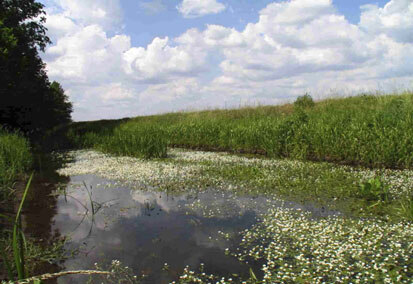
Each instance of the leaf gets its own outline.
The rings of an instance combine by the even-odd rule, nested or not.
[[[15,263],[17,270],[19,279],[25,279],[24,262],[24,247],[23,242],[24,244],[23,232],[21,232],[21,214],[22,208],[24,203],[33,177],[33,172],[28,181],[19,206],[16,216],[13,228],[13,237],[12,242],[13,252]]]
[[[251,279],[255,281],[255,282],[258,281],[258,280],[255,274],[252,269],[253,268],[249,268],[249,271]]]

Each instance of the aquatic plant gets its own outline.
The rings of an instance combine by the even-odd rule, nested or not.
[[[59,278],[64,277],[70,275],[88,275],[89,279],[86,283],[95,283],[91,281],[98,279],[102,283],[110,283],[117,284],[121,283],[126,284],[135,284],[140,283],[141,278],[133,274],[132,270],[128,267],[123,266],[119,260],[113,260],[109,266],[103,266],[95,262],[95,270],[85,270],[63,271],[55,273],[47,273],[42,275],[34,276],[24,279],[22,279],[16,282],[12,281],[7,282],[3,281],[0,283],[5,284],[27,284],[31,283],[38,284],[43,283],[42,280],[50,280]]]
[[[263,283],[368,283],[372,282],[387,283],[410,283],[413,261],[412,257],[413,228],[412,223],[407,222],[389,223],[374,219],[357,220],[340,216],[332,216],[325,218],[313,218],[310,213],[292,209],[280,208],[273,208],[265,215],[261,222],[243,232],[240,250],[233,250],[233,255],[243,261],[253,259],[263,261],[262,271],[264,272]]]
[[[401,217],[407,217],[400,209],[413,192],[413,171],[407,170],[374,169],[358,168],[347,166],[339,166],[329,163],[321,163],[251,157],[222,153],[191,151],[179,149],[171,149],[169,158],[162,160],[149,160],[140,158],[120,157],[85,150],[69,152],[75,159],[57,172],[63,175],[74,175],[93,174],[141,189],[147,188],[172,191],[180,191],[191,189],[202,191],[212,187],[233,192],[262,193],[270,196],[277,195],[292,201],[314,203],[327,208],[354,215],[379,215],[397,219]],[[373,202],[380,201],[380,206],[372,207]],[[375,183],[374,179],[379,179],[379,183]]]
[[[413,221],[413,193],[408,199],[400,201],[400,207],[398,210],[401,216],[404,216],[411,221]]]
[[[381,181],[379,177],[377,177],[373,179],[370,179],[361,183],[360,182],[358,196],[359,196],[369,201],[377,201],[377,200],[386,202],[389,201],[389,190],[387,186]]]
[[[33,174],[32,174],[29,179],[27,183],[20,202],[13,224],[11,244],[13,253],[14,262],[14,266],[17,271],[17,275],[18,279],[23,279],[26,277],[25,262],[25,253],[27,245],[25,237],[22,229],[21,220],[21,214],[22,208],[24,203],[32,180]],[[10,279],[14,278],[13,276],[14,272],[3,247],[2,249],[1,247],[3,260],[5,264],[8,275]],[[0,217],[11,219],[4,215],[0,215]]]
[[[18,208],[13,227],[13,234],[12,243],[14,259],[18,275],[18,279],[23,279],[26,277],[25,266],[25,239],[21,224],[21,211],[27,195],[33,177],[33,173],[32,173],[27,183],[20,203]]]

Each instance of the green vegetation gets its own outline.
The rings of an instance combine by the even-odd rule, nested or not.
[[[399,95],[367,95],[338,99],[329,99],[313,104],[311,97],[307,95],[298,99],[294,105],[270,106],[232,110],[218,110],[184,113],[171,113],[163,115],[133,118],[129,120],[85,122],[72,124],[65,133],[71,145],[80,148],[89,147],[120,155],[159,157],[165,156],[166,146],[208,150],[221,150],[248,153],[258,153],[273,157],[284,157],[303,160],[324,161],[383,168],[413,168],[413,144],[410,139],[413,135],[413,95],[410,91]]]
[[[166,134],[163,130],[151,125],[129,125],[127,126],[121,125],[113,131],[113,134],[101,136],[90,133],[86,134],[89,141],[96,141],[95,147],[101,151],[118,155],[124,155],[136,157],[155,158],[159,158],[166,157],[167,151],[167,141]]]
[[[307,92],[305,95],[298,97],[294,103],[294,107],[299,108],[310,108],[314,107],[315,103],[312,98]]]
[[[33,175],[33,173],[30,177],[23,194],[14,222],[13,226],[12,243],[13,253],[15,265],[16,269],[17,269],[18,279],[23,279],[26,277],[25,264],[25,248],[24,244],[25,240],[21,220],[21,214],[22,208],[26,198],[28,190],[30,186]],[[13,272],[9,271],[9,275]],[[4,262],[7,262],[6,258]]]
[[[36,138],[44,133],[48,129],[71,121],[70,115],[72,111],[72,106],[60,85],[56,82],[50,83],[45,70],[45,65],[39,55],[39,50],[43,51],[50,41],[46,34],[45,21],[43,5],[33,0],[2,0],[0,4],[0,84],[0,124],[11,129],[17,129],[29,136]]]
[[[0,211],[9,213],[13,211],[16,197],[14,193],[19,191],[19,186],[14,184],[21,179],[31,166],[32,162],[31,148],[28,138],[35,146],[47,130],[71,121],[72,105],[60,84],[56,82],[50,82],[45,69],[45,65],[39,55],[39,51],[44,51],[46,46],[50,41],[46,34],[44,5],[33,0],[1,0],[0,5],[0,146]],[[20,218],[21,209],[27,191],[27,187],[18,209],[16,220],[0,224],[0,244],[4,247],[3,254],[14,252],[14,261],[6,264],[8,272],[17,272],[19,280],[24,278],[26,271],[32,266],[40,262],[38,258],[34,260],[30,259],[31,252],[43,256],[48,250],[31,243],[24,238]],[[12,236],[8,230],[8,226],[12,226]],[[7,263],[7,258],[3,259]]]
[[[0,245],[1,257],[4,267],[0,271],[1,273],[4,268],[7,271],[9,280],[18,279],[18,280],[25,279],[28,275],[36,272],[36,267],[44,263],[64,258],[64,240],[62,239],[55,242],[50,246],[46,247],[38,245],[36,240],[31,239],[33,238],[26,238],[22,225],[22,211],[33,177],[33,172],[27,182],[20,202],[15,217],[13,218],[7,215],[0,214],[0,218],[5,219],[11,224],[12,230],[0,230]]]
[[[199,192],[209,188],[233,192],[238,194],[257,195],[263,195],[269,198],[275,197],[303,204],[311,204],[324,210],[338,211],[352,217],[379,217],[386,220],[397,221],[401,219],[413,220],[411,210],[411,197],[413,193],[413,171],[409,170],[371,169],[340,166],[325,162],[321,163],[259,158],[250,158],[223,153],[217,153],[186,151],[179,149],[171,149],[168,159],[156,160],[137,159],[126,157],[115,157],[91,151],[76,151],[71,153],[75,159],[64,168],[59,170],[59,174],[67,176],[89,174],[94,174],[112,180],[122,181],[127,184],[142,190],[155,188],[163,191],[174,192],[195,190]]]
[[[30,168],[32,160],[32,155],[31,155],[29,142],[22,136],[17,133],[13,133],[7,132],[0,128],[0,194],[1,192],[0,200],[4,198],[9,193],[6,192],[6,188],[12,185],[12,184],[18,177],[26,172]]]
[[[46,34],[43,5],[33,0],[5,0],[0,2],[0,148],[0,205],[10,204],[1,214],[0,241],[2,271],[7,272],[10,281],[36,274],[37,265],[64,257],[64,239],[48,246],[25,236],[21,215],[32,177],[28,181],[15,213],[14,208],[14,183],[23,177],[32,166],[31,142],[43,138],[42,149],[89,148],[122,157],[113,157],[90,151],[74,152],[87,157],[61,170],[61,174],[95,174],[111,179],[137,184],[140,189],[181,190],[231,190],[238,194],[264,195],[269,199],[280,198],[325,210],[336,210],[343,214],[317,219],[309,213],[276,206],[261,216],[263,220],[240,234],[242,240],[238,251],[230,253],[241,261],[262,261],[262,277],[250,269],[249,283],[293,282],[298,283],[347,282],[357,279],[362,282],[377,281],[406,283],[412,274],[413,166],[413,95],[411,91],[390,95],[363,95],[347,98],[337,98],[314,102],[309,93],[299,97],[294,103],[281,106],[248,107],[239,109],[173,113],[128,119],[67,124],[71,122],[72,106],[60,83],[48,81],[44,63],[38,54],[51,42]],[[129,267],[122,267],[116,259],[105,269],[96,264],[96,270],[67,271],[42,275],[26,281],[37,283],[70,274],[96,274],[108,283],[136,283],[140,280]],[[233,281],[202,273],[198,275],[187,267],[178,283]],[[178,148],[224,151],[253,155],[248,156],[188,151],[173,149]],[[103,206],[92,199],[92,194],[86,187],[93,217]],[[224,211],[221,206],[207,213],[211,215]]]
[[[168,159],[145,159],[113,156],[93,151],[81,150],[69,153],[74,159],[59,170],[60,174],[70,176],[90,174],[117,182],[112,185],[108,184],[102,185],[102,190],[107,187],[124,188],[123,183],[129,187],[145,193],[158,189],[173,196],[176,191],[198,197],[183,207],[189,215],[194,214],[199,217],[223,219],[264,207],[265,209],[256,224],[238,234],[231,227],[218,233],[221,237],[230,240],[241,241],[239,246],[229,248],[224,251],[247,264],[262,263],[261,269],[256,269],[250,273],[250,279],[240,279],[239,274],[221,280],[224,275],[213,275],[185,268],[177,283],[242,283],[328,283],[334,282],[351,283],[360,278],[360,283],[371,282],[410,283],[412,264],[411,260],[413,229],[410,217],[404,210],[408,210],[408,203],[413,192],[413,170],[372,169],[335,165],[331,163],[262,158],[224,153],[203,152],[171,148]],[[203,192],[217,192],[216,202],[212,201],[209,195],[207,203],[201,202]],[[80,184],[73,183],[73,190],[78,191]],[[244,197],[251,198],[243,205]],[[226,199],[226,194],[232,197]]]

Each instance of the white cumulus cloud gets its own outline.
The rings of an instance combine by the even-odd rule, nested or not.
[[[362,11],[360,19],[360,27],[365,30],[370,34],[384,34],[401,42],[406,42],[413,43],[413,1],[409,0],[392,0],[386,4],[383,8],[380,8],[376,5],[366,5],[362,6]]]
[[[363,7],[359,24],[351,23],[336,10],[331,0],[301,0],[279,1],[269,4],[259,12],[258,21],[249,23],[241,30],[214,24],[207,25],[204,29],[189,29],[175,38],[154,36],[152,41],[146,46],[133,46],[128,35],[116,32],[105,26],[112,21],[109,1],[86,1],[81,4],[68,4],[70,0],[55,0],[60,9],[49,11],[46,24],[53,38],[54,44],[47,48],[44,58],[50,78],[60,82],[74,101],[75,111],[74,116],[76,120],[124,117],[186,109],[200,109],[208,107],[234,107],[244,104],[265,104],[289,101],[308,91],[316,98],[321,98],[324,94],[372,90],[390,90],[395,87],[413,85],[413,45],[412,37],[413,6],[410,0],[391,0],[382,8],[372,5]],[[213,7],[212,3],[223,5],[215,1],[183,1],[179,7],[195,7],[186,15],[207,14],[207,7]],[[91,19],[84,19],[82,15],[89,8],[99,11],[107,11]],[[195,3],[204,3],[204,11]],[[79,9],[79,15],[72,14]]]
[[[124,62],[124,68],[125,72],[137,80],[146,80],[159,82],[176,77],[185,76],[194,76],[205,64],[205,59],[206,53],[199,49],[195,48],[192,49],[186,46],[171,46],[168,37],[164,38],[155,38],[146,48],[140,47],[134,47],[125,52],[123,56]]]
[[[90,25],[80,29],[76,32],[68,34],[58,39],[55,45],[47,48],[45,60],[47,64],[47,68],[50,76],[62,80],[74,80],[80,82],[101,82],[101,80],[112,80],[121,77],[122,53],[130,48],[130,38],[125,35],[117,35],[109,38],[104,30],[99,25]]]

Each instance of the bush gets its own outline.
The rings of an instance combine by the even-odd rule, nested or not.
[[[301,96],[298,97],[294,103],[294,106],[297,108],[310,108],[314,107],[315,104],[311,96],[307,93],[305,95]]]

